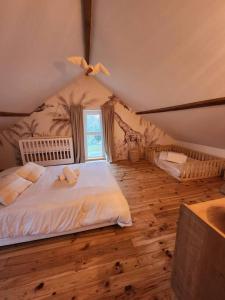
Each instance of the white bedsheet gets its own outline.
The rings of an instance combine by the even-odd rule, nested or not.
[[[162,169],[174,177],[179,178],[181,174],[181,169],[182,171],[183,164],[180,164],[172,162],[165,160],[160,159],[156,159],[155,162],[155,163],[158,167]]]
[[[64,166],[53,166],[47,167],[45,172],[39,179],[39,180],[30,187],[21,195],[17,198],[15,202],[7,207],[0,207],[0,239],[15,238],[30,236],[54,234],[71,231],[85,227],[107,223],[116,223],[121,226],[130,226],[132,223],[128,204],[117,183],[111,174],[107,163],[103,162],[95,162],[69,166],[80,169],[80,175],[76,186],[70,186],[63,182],[57,181],[57,177],[61,173]]]
[[[191,158],[187,158],[187,161],[184,163],[177,163],[169,161],[162,159],[160,159],[159,155],[156,155],[155,159],[154,161],[157,166],[165,171],[172,176],[178,179],[180,178],[182,172],[184,167],[187,163],[197,161],[197,160]]]

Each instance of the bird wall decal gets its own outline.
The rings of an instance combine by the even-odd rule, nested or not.
[[[78,56],[72,56],[67,58],[68,61],[73,64],[78,65],[85,71],[85,75],[87,75],[88,77],[89,74],[94,75],[101,72],[106,75],[109,76],[110,76],[110,74],[106,67],[103,64],[99,63],[98,63],[94,66],[90,64],[87,64],[86,60],[82,57]]]

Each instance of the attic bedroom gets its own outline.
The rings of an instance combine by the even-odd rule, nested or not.
[[[117,299],[166,300],[225,300],[225,142],[225,83],[225,2],[221,0],[158,1],[148,0],[53,0],[10,0],[0,2],[0,203],[0,299],[9,300],[27,299],[98,300]]]

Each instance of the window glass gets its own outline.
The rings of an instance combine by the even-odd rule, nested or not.
[[[88,158],[94,158],[101,157],[103,156],[102,149],[102,136],[100,135],[87,135],[87,150]]]
[[[84,132],[85,152],[86,160],[91,159],[96,159],[103,158],[104,156],[103,138],[102,129],[101,111],[99,110],[84,110]]]
[[[100,116],[99,114],[87,114],[87,132],[99,132],[101,131],[101,127]]]

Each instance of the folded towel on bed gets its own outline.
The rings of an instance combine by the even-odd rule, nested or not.
[[[69,184],[74,184],[76,183],[80,173],[81,172],[77,169],[74,170],[66,166],[65,168],[64,166],[63,173],[63,174],[66,180]]]
[[[59,181],[61,181],[61,182],[66,180],[65,176],[63,175],[65,174],[62,174],[58,176]]]

